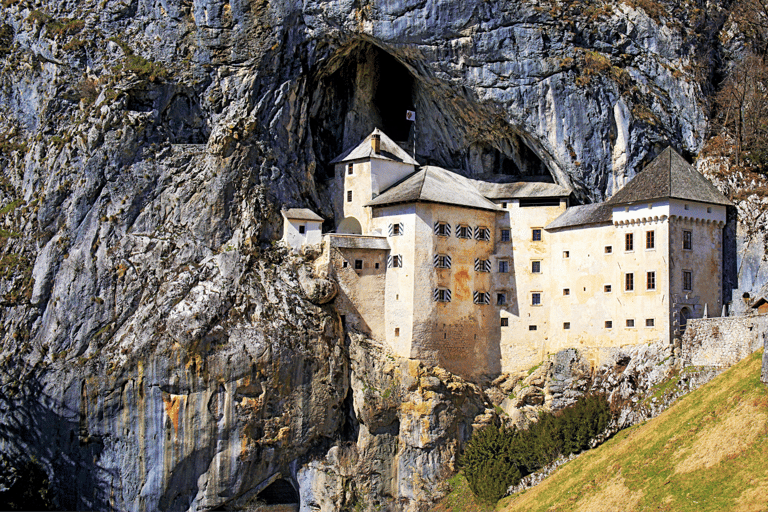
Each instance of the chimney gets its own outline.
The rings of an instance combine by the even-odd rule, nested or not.
[[[380,152],[380,134],[378,133],[373,133],[371,136],[371,144],[374,154],[379,154]]]

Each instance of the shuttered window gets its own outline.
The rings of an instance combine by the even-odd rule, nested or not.
[[[435,288],[433,295],[434,301],[439,302],[451,302],[451,290],[442,288]]]
[[[486,292],[474,291],[473,294],[473,301],[475,304],[488,305],[490,304],[490,293]]]
[[[440,236],[451,236],[451,225],[447,223],[437,221],[434,225],[434,234]]]
[[[444,268],[448,269],[451,268],[452,261],[450,256],[445,254],[435,254],[433,257],[433,266],[436,268]]]
[[[482,241],[490,241],[490,229],[484,227],[476,226],[475,230],[474,239]]]
[[[404,227],[403,223],[395,223],[393,224],[389,224],[388,233],[389,237],[398,236],[402,236],[404,233]]]
[[[474,262],[474,268],[475,272],[491,272],[491,264],[490,260],[476,258]]]

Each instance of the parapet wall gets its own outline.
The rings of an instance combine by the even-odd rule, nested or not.
[[[691,319],[682,338],[682,359],[685,365],[729,367],[765,345],[768,332],[768,315],[760,315],[699,319]]]

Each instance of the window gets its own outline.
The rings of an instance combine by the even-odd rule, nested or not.
[[[625,235],[625,251],[633,251],[633,233],[628,233],[626,234]]]
[[[435,288],[433,294],[434,301],[439,302],[451,302],[451,293],[450,289]]]
[[[376,262],[378,263],[375,263],[375,269],[379,269],[380,267],[380,263]]]
[[[501,205],[502,208],[505,209],[507,208],[507,202],[502,202]]]
[[[563,251],[563,258],[565,259],[569,258],[569,251]]]
[[[635,323],[634,319],[626,319],[626,327],[630,328],[634,328],[635,327]]]
[[[648,327],[654,327],[655,325],[655,319],[651,318],[649,318],[645,320],[645,326]]]
[[[388,256],[387,263],[387,267],[390,268],[402,268],[403,266],[403,260],[402,255],[396,254],[397,255],[392,255]]]
[[[606,322],[605,320],[605,328],[607,329],[611,329],[612,327],[612,322],[611,320],[607,320]]]
[[[450,224],[443,222],[435,222],[434,227],[434,234],[440,236],[451,236],[451,228]]]
[[[399,337],[400,333],[400,329],[399,328],[395,328],[394,335],[395,337]]]
[[[496,304],[500,306],[501,305],[505,305],[506,303],[506,294],[504,293],[497,293],[497,299]]]
[[[502,327],[506,327],[509,325],[508,318],[501,318],[500,321],[500,326]]]
[[[502,260],[498,261],[498,272],[501,273],[507,273],[509,270],[509,262],[505,260]]]
[[[536,260],[538,261],[532,261],[531,264],[531,272],[534,273],[541,273],[541,261]]]
[[[611,293],[612,289],[612,285],[608,284],[604,285],[604,292],[607,293]]]
[[[563,291],[563,296],[567,296],[570,295],[570,289],[568,288],[564,288]]]
[[[692,231],[687,230],[683,230],[683,249],[686,250],[692,250]]]
[[[655,234],[653,230],[646,232],[646,249],[654,249],[655,247]]]
[[[692,289],[692,271],[688,270],[683,270],[683,290],[686,291],[691,291]]]
[[[473,303],[478,304],[486,305],[490,304],[490,293],[486,292],[474,291],[473,294]]]
[[[352,191],[350,190],[351,191],[347,191],[347,202],[352,202]]]
[[[529,325],[529,331],[536,331],[537,329],[537,325]]]
[[[510,240],[510,230],[508,229],[502,229],[500,235],[500,241],[503,242],[509,242]]]
[[[433,266],[436,268],[443,268],[450,269],[452,264],[451,256],[443,254],[435,254],[433,258]]]
[[[612,252],[612,246],[605,246],[604,250],[605,254],[611,254]]]
[[[343,268],[347,268],[348,266],[348,260],[347,262],[346,260],[342,262],[342,266]]]
[[[465,225],[459,225],[457,228],[456,232],[456,236],[457,238],[466,239],[471,239],[472,237],[472,231],[470,227]]]
[[[477,272],[491,272],[491,264],[490,260],[480,259],[476,258],[474,264],[474,270]]]
[[[626,273],[625,276],[625,291],[633,291],[634,289],[634,277],[633,273]]]
[[[684,204],[684,210],[689,210],[690,208],[688,204]]]
[[[569,330],[571,326],[570,322],[564,322],[563,325],[563,329],[565,330]]]
[[[354,266],[355,270],[359,270],[363,269],[363,260],[357,259],[356,258]]]
[[[490,241],[490,229],[489,229],[485,227],[475,227],[475,239],[477,240],[486,241]]]
[[[347,174],[349,175],[353,175],[353,163],[349,163],[347,167]]]
[[[403,223],[394,223],[389,225],[389,229],[388,232],[390,237],[395,236],[402,236],[404,232],[404,228]]]
[[[706,211],[708,212],[706,213],[712,213],[712,207],[707,207]]]
[[[649,290],[655,290],[656,288],[656,278],[655,271],[649,271],[647,272],[646,289]]]
[[[532,241],[541,241],[542,230],[539,228],[536,228],[532,229]]]
[[[531,295],[531,305],[536,306],[540,306],[541,304],[541,292],[533,292]]]
[[[306,226],[304,225],[299,225],[298,230],[300,235],[301,234],[305,234],[306,230]]]

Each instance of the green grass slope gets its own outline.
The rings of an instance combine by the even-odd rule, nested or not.
[[[613,439],[560,468],[541,484],[532,489],[501,501],[495,510],[532,512],[537,511],[633,512],[648,511],[768,511],[768,388],[759,381],[762,351],[759,351],[684,398],[655,419],[620,432]]]

